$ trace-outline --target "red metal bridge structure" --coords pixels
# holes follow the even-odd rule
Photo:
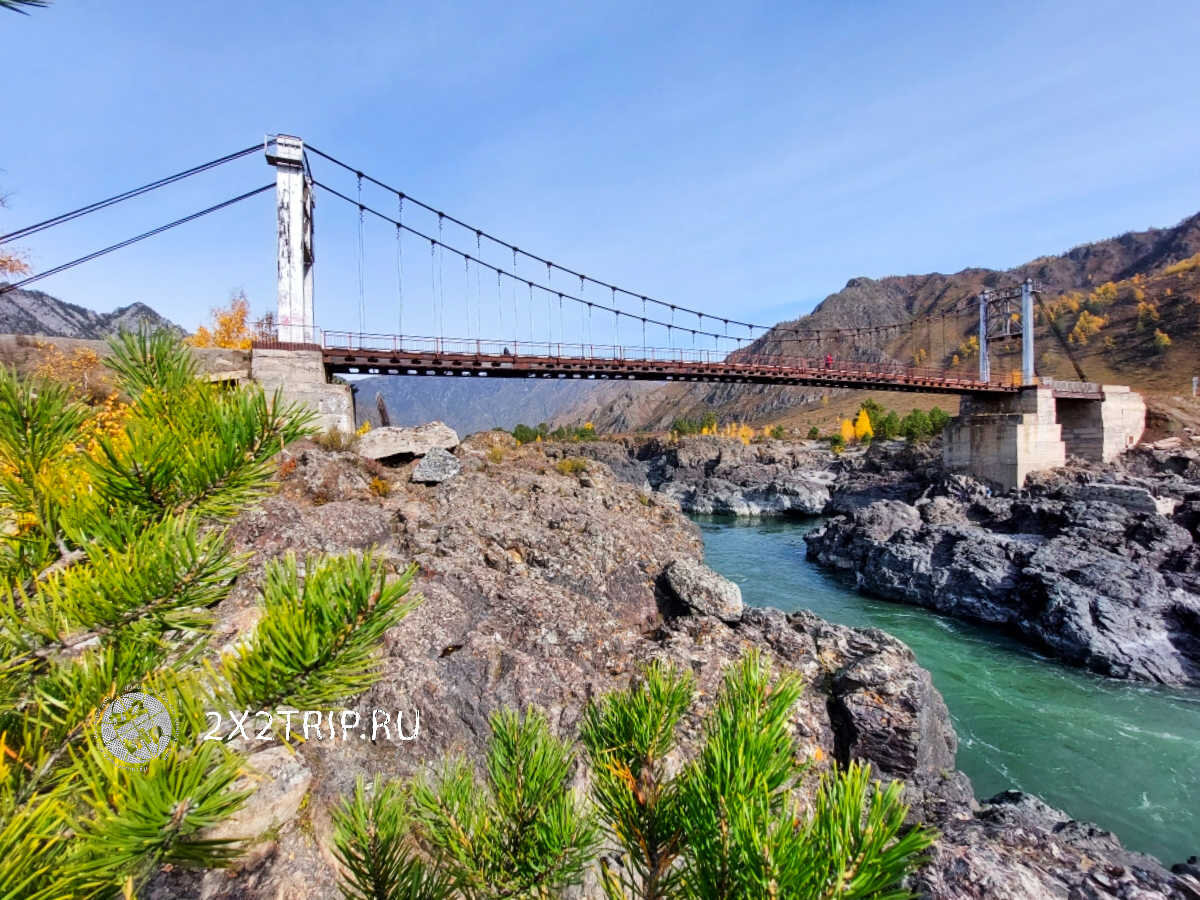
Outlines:
[[[501,341],[323,331],[320,344],[256,340],[254,346],[261,349],[320,350],[328,373],[347,375],[470,376],[492,378],[630,380],[687,383],[733,383],[868,389],[952,394],[1017,392],[1020,381],[984,381],[961,377],[936,368],[907,366],[896,362],[861,362],[827,357],[785,357],[681,348],[650,348],[576,343]]]

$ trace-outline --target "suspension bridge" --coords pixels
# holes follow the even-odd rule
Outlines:
[[[994,476],[982,458],[1001,460],[1002,484],[1023,483],[1026,468],[1058,464],[1070,449],[1107,458],[1116,444],[1127,445],[1137,411],[1113,413],[1120,426],[1105,423],[1105,411],[1125,408],[1128,389],[1089,383],[1078,368],[1079,381],[1060,382],[1038,377],[1034,369],[1034,305],[1040,289],[1030,281],[963,300],[949,314],[977,316],[978,372],[947,364],[946,312],[848,328],[813,328],[761,324],[653,297],[536,254],[421,200],[293,136],[276,135],[254,145],[0,236],[0,245],[17,242],[213,170],[220,169],[262,152],[276,174],[273,180],[92,252],[0,286],[0,296],[166,232],[241,205],[275,189],[277,311],[258,324],[250,369],[256,380],[286,388],[339,428],[354,421],[344,386],[327,383],[333,374],[737,383],[958,394],[969,412],[947,436],[946,462]],[[348,209],[356,224],[357,323],[316,321],[314,302],[314,209],[318,195]],[[389,297],[365,285],[369,227],[382,228],[393,238],[395,278]],[[910,365],[886,357],[882,349],[907,333],[911,347],[924,327],[927,348],[936,322],[942,329],[941,365]],[[1020,340],[1022,368],[1006,377],[992,376],[990,341]],[[396,332],[378,334],[367,327],[383,307],[395,313]],[[405,333],[406,316],[432,322],[434,335]],[[427,281],[416,290],[421,256],[427,256]],[[1070,407],[1078,401],[1097,408],[1089,414]],[[1071,422],[1059,422],[1059,400]],[[611,327],[611,342],[595,336]]]

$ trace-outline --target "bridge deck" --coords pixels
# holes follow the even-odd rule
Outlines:
[[[885,362],[873,363],[836,360],[789,358],[785,364],[773,358],[729,360],[725,354],[700,350],[660,350],[586,345],[532,344],[341,334],[325,332],[322,346],[302,345],[307,349],[320,349],[327,372],[334,374],[475,376],[493,378],[533,378],[773,384],[954,394],[992,394],[1017,392],[1019,386],[1010,382],[984,382],[933,369],[923,369]],[[264,341],[254,343],[259,348],[299,349],[303,346]]]

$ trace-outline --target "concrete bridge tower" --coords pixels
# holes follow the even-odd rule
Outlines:
[[[266,159],[276,170],[277,221],[278,237],[277,274],[278,278],[277,339],[284,343],[312,344],[316,342],[313,306],[313,215],[314,201],[311,178],[305,168],[303,140],[289,135],[277,135],[266,142]]]

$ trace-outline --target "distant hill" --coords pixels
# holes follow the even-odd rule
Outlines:
[[[1050,326],[1052,320],[1090,380],[1126,383],[1149,393],[1190,393],[1190,376],[1200,373],[1200,222],[1199,213],[1170,228],[1145,230],[1079,246],[1058,255],[1045,256],[1008,270],[969,268],[960,272],[850,279],[842,290],[825,298],[809,315],[782,323],[730,357],[766,356],[783,358],[831,354],[838,358],[868,360],[887,359],[976,373],[979,361],[968,344],[979,328],[970,302],[982,289],[1015,286],[1028,276],[1045,285],[1044,312],[1038,310],[1035,328],[1038,373],[1074,379],[1077,375]],[[631,390],[625,385],[609,385],[556,418],[559,424],[590,420],[601,430],[664,429],[675,417],[713,410],[724,419],[790,424],[813,421],[812,411],[828,408],[831,416],[848,403],[849,392],[747,385],[667,385],[650,392]],[[788,330],[811,331],[894,325],[901,327],[851,341],[797,342]],[[992,373],[1001,375],[1020,368],[1018,343],[992,347]],[[918,396],[889,395],[896,406],[921,405]],[[905,325],[931,317],[935,319],[912,330]],[[1169,347],[1155,333],[1166,335]]]
[[[121,330],[136,330],[144,324],[153,329],[163,328],[182,334],[184,330],[139,301],[107,313],[100,313],[62,300],[40,291],[19,289],[0,294],[0,333],[38,335],[87,339],[102,339]]]
[[[380,425],[376,396],[384,397],[391,425],[416,425],[435,420],[443,421],[463,435],[498,427],[510,430],[520,423],[532,425],[551,421],[564,410],[587,402],[602,386],[587,380],[498,379],[432,376],[413,377],[376,376],[352,382],[358,424],[367,421],[376,426]]]

